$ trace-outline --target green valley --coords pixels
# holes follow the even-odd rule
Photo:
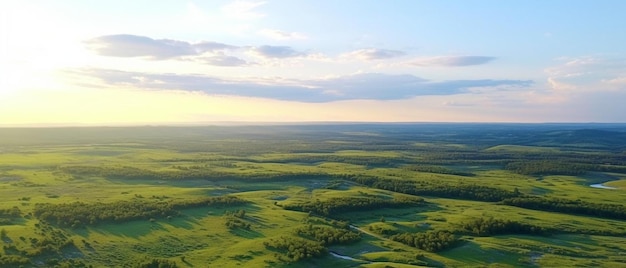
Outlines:
[[[626,265],[626,220],[626,125],[612,124],[345,124],[167,127],[3,128],[0,132],[0,267],[434,267],[570,267],[575,266],[616,267]],[[598,183],[608,188],[593,188]]]

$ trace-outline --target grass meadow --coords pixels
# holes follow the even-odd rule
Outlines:
[[[620,218],[506,205],[501,202],[434,194],[415,195],[403,190],[366,185],[350,178],[368,177],[414,185],[482,186],[524,196],[600,204],[623,213],[626,200],[626,150],[622,140],[616,140],[617,145],[590,144],[584,136],[579,143],[544,138],[551,130],[545,126],[465,127],[468,131],[452,135],[453,126],[392,126],[371,131],[369,125],[344,127],[331,125],[314,130],[297,127],[267,127],[28,129],[0,129],[0,212],[0,262],[2,267],[144,267],[156,259],[173,267],[565,267],[618,267],[626,265],[625,220]],[[68,225],[50,220],[62,216],[49,215],[45,220],[37,208],[42,204],[64,205],[77,202],[84,204],[165,204],[172,214],[157,213]],[[316,256],[289,257],[290,249],[273,246],[269,242],[279,239],[303,239],[317,243],[314,237],[300,234],[298,230],[312,226],[350,231],[359,234],[359,239],[344,243],[322,243],[325,251]],[[543,234],[505,233],[482,235],[463,229],[465,223],[477,218],[506,220],[549,230]],[[393,235],[426,233],[446,230],[455,236],[455,242],[443,250],[430,251],[395,240]],[[567,174],[556,170],[538,173],[507,169],[511,162],[557,161],[584,166],[580,174]],[[419,205],[353,208],[348,200],[403,200],[417,196],[424,201]],[[178,205],[205,197],[235,196],[246,203],[192,206]],[[328,214],[287,209],[301,204],[326,205],[334,209]],[[508,130],[523,134],[524,139],[509,139],[492,132]],[[593,183],[603,183],[615,189],[590,188]],[[576,127],[558,130],[576,133]],[[332,207],[340,202],[349,202],[341,207]]]

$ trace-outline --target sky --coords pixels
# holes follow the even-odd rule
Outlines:
[[[579,0],[524,1],[406,0],[384,1],[364,0],[168,1],[135,1],[3,0],[0,4],[0,126],[187,124],[207,124],[222,122],[626,122],[626,16],[626,0],[583,1]]]

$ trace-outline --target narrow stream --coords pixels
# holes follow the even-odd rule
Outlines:
[[[618,189],[615,187],[606,186],[602,183],[598,183],[600,184],[596,184],[588,185],[593,188],[606,189]]]
[[[339,254],[335,252],[330,251],[330,253],[332,256],[346,260],[361,262],[363,262],[363,260],[356,259],[351,257]]]

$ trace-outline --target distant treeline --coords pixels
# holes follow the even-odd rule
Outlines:
[[[522,161],[517,161],[511,162],[505,165],[505,169],[519,174],[528,175],[570,175],[574,176],[583,174],[589,171],[611,172],[620,173],[626,173],[626,166],[603,165],[599,164],[593,164],[572,162],[560,160],[545,160],[541,161],[537,160],[528,161],[524,160]]]
[[[324,154],[322,155],[291,155],[284,158],[268,160],[267,161],[259,160],[254,161],[246,160],[245,161],[265,163],[311,163],[330,162],[343,163],[373,167],[395,167],[402,164],[415,162],[414,160],[402,157],[388,157],[366,156],[348,156],[340,155]]]
[[[562,161],[518,161],[509,163],[505,167],[506,170],[509,170],[519,174],[528,175],[570,175],[574,176],[583,174],[591,169],[593,165],[587,164],[574,163]]]
[[[576,214],[599,217],[623,220],[626,220],[626,206],[615,204],[606,204],[594,203],[578,200],[571,200],[559,198],[528,196],[522,196],[524,197],[511,198],[505,199],[501,201],[502,204],[524,208],[537,210]]]
[[[297,179],[320,179],[329,178],[329,174],[319,173],[297,173],[283,172],[279,174],[275,173],[262,173],[262,172],[247,174],[237,174],[215,171],[211,169],[188,169],[177,171],[165,171],[161,172],[126,166],[113,165],[111,166],[65,166],[59,167],[59,170],[75,176],[86,176],[101,177],[113,179],[118,179],[135,180],[139,179],[144,180],[179,180],[196,179],[219,180],[243,180],[266,181],[276,182]]]
[[[414,197],[399,197],[391,199],[388,199],[375,196],[368,196],[366,197],[355,197],[333,198],[323,201],[317,200],[308,202],[296,203],[289,203],[282,206],[286,209],[307,212],[312,212],[316,214],[325,216],[336,215],[340,213],[351,212],[366,211],[374,209],[387,208],[395,208],[411,206],[419,206],[424,204],[424,200],[422,198]]]
[[[440,182],[420,181],[412,181],[396,179],[389,179],[367,176],[343,175],[341,178],[352,181],[371,187],[408,194],[480,201],[497,202],[501,202],[501,204],[537,210],[566,213],[608,218],[621,220],[626,219],[626,208],[622,205],[594,203],[577,200],[573,200],[545,197],[526,195],[516,191],[510,191],[498,188],[471,184],[460,184],[452,185]]]
[[[506,190],[498,188],[471,184],[460,183],[454,185],[442,182],[421,180],[417,181],[413,181],[398,179],[389,179],[370,176],[341,175],[340,178],[358,183],[369,187],[381,189],[408,194],[440,197],[447,198],[494,202],[509,198],[520,196],[519,192]]]
[[[41,220],[61,226],[65,226],[78,227],[86,225],[94,225],[105,222],[125,222],[129,221],[174,216],[178,214],[177,209],[212,206],[230,206],[246,204],[248,201],[232,196],[221,196],[219,197],[212,197],[200,198],[192,200],[172,201],[147,201],[143,200],[121,201],[110,203],[89,203],[77,202],[62,204],[39,203],[35,205],[33,212],[34,216]]]
[[[428,165],[420,165],[414,164],[412,165],[408,165],[401,167],[405,170],[431,173],[444,174],[462,176],[474,176],[474,174],[469,172],[465,172],[452,169],[440,166]]]

